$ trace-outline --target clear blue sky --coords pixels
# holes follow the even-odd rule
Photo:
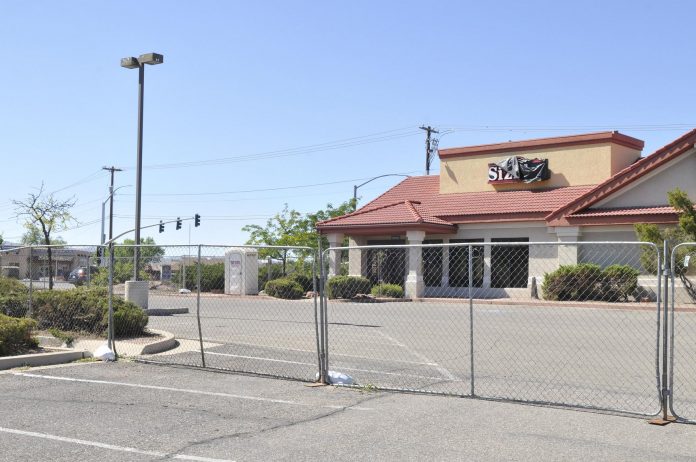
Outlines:
[[[125,169],[116,176],[116,186],[133,185],[120,190],[115,203],[115,232],[133,228],[136,148],[137,71],[120,68],[119,58],[154,51],[165,55],[165,64],[146,68],[143,194],[143,225],[200,212],[203,226],[191,230],[192,243],[238,244],[246,240],[243,224],[262,223],[286,204],[305,213],[350,199],[353,184],[383,173],[423,174],[424,162],[422,123],[458,130],[441,138],[441,148],[612,129],[646,140],[648,154],[696,125],[694,34],[689,18],[696,17],[694,2],[600,1],[565,2],[361,1],[342,2],[142,1],[4,1],[0,3],[2,57],[0,131],[3,174],[0,183],[0,231],[8,241],[18,241],[23,231],[11,203],[41,185],[65,198],[75,195],[79,228],[59,233],[73,245],[99,242],[101,205],[108,193],[108,174],[99,169],[110,164]],[[188,243],[187,225],[177,233],[170,224],[165,233],[143,232],[164,244]],[[399,180],[387,177],[360,189],[363,204]]]

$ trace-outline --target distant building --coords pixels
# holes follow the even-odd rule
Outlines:
[[[31,278],[37,279],[48,276],[48,257],[46,248],[36,247],[30,249],[19,244],[3,243],[0,247],[0,266],[3,270],[2,275],[18,274],[20,279]],[[94,254],[92,249],[64,247],[66,248],[53,248],[52,255],[53,274],[58,278],[65,277],[74,269],[81,266],[88,266],[90,257]],[[13,271],[8,268],[19,268]]]

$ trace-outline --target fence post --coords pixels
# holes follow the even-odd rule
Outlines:
[[[473,258],[472,249],[472,245],[468,245],[468,283],[470,330],[469,334],[470,342],[470,393],[472,397],[475,396],[474,360],[474,343],[473,336],[474,336],[473,319],[473,266],[472,262]]]
[[[319,316],[320,338],[320,346],[319,350],[320,362],[320,377],[319,382],[323,384],[328,384],[328,366],[326,333],[328,332],[326,317],[326,313],[327,297],[325,287],[325,270],[323,262],[324,255],[322,247],[321,235],[318,239],[319,273],[319,283],[320,299]]]
[[[109,243],[109,264],[108,287],[108,313],[107,342],[108,348],[115,352],[114,332],[113,319],[113,278],[114,258],[113,243]]]
[[[33,258],[33,246],[30,246],[29,253],[29,296],[28,317],[31,317],[33,314]]]
[[[320,342],[318,309],[317,298],[321,299],[321,295],[318,291],[319,287],[317,285],[317,269],[316,267],[319,255],[318,251],[313,253],[312,270],[312,284],[314,295],[314,310],[315,332],[319,376],[321,379],[322,371],[322,362]]]
[[[662,365],[661,388],[661,409],[662,415],[649,421],[651,424],[664,426],[676,420],[674,416],[668,415],[668,405],[670,392],[668,381],[668,337],[669,333],[668,326],[668,318],[669,292],[670,279],[672,270],[670,266],[671,260],[669,257],[669,241],[665,239],[663,243],[663,268],[662,275],[658,275],[658,279],[664,277],[662,305],[663,309],[663,321]]]
[[[201,350],[202,367],[206,367],[201,325],[200,314],[200,306],[201,284],[201,244],[198,245],[197,270],[197,289],[196,312],[197,322],[198,326],[199,338],[200,352]]]

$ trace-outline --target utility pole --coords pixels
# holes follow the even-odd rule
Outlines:
[[[122,169],[117,168],[113,166],[110,167],[102,167],[103,171],[104,170],[110,171],[110,185],[109,190],[110,200],[109,223],[109,241],[113,238],[113,212],[114,174],[117,171],[122,171]]]
[[[426,175],[430,175],[431,153],[431,133],[439,133],[439,131],[434,128],[430,126],[421,126],[419,128],[427,132],[426,139]]]

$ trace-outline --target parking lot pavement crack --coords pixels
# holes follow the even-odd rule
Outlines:
[[[190,443],[179,449],[177,454],[182,453],[193,447],[209,444],[218,441],[227,439],[244,438],[265,434],[279,430],[295,427],[302,425],[318,422],[323,420],[345,412],[355,407],[359,407],[365,403],[374,401],[389,396],[385,394],[379,394],[366,398],[350,405],[304,419],[282,423],[265,428],[252,431],[237,432],[225,435],[220,435],[215,437],[198,440]]]

